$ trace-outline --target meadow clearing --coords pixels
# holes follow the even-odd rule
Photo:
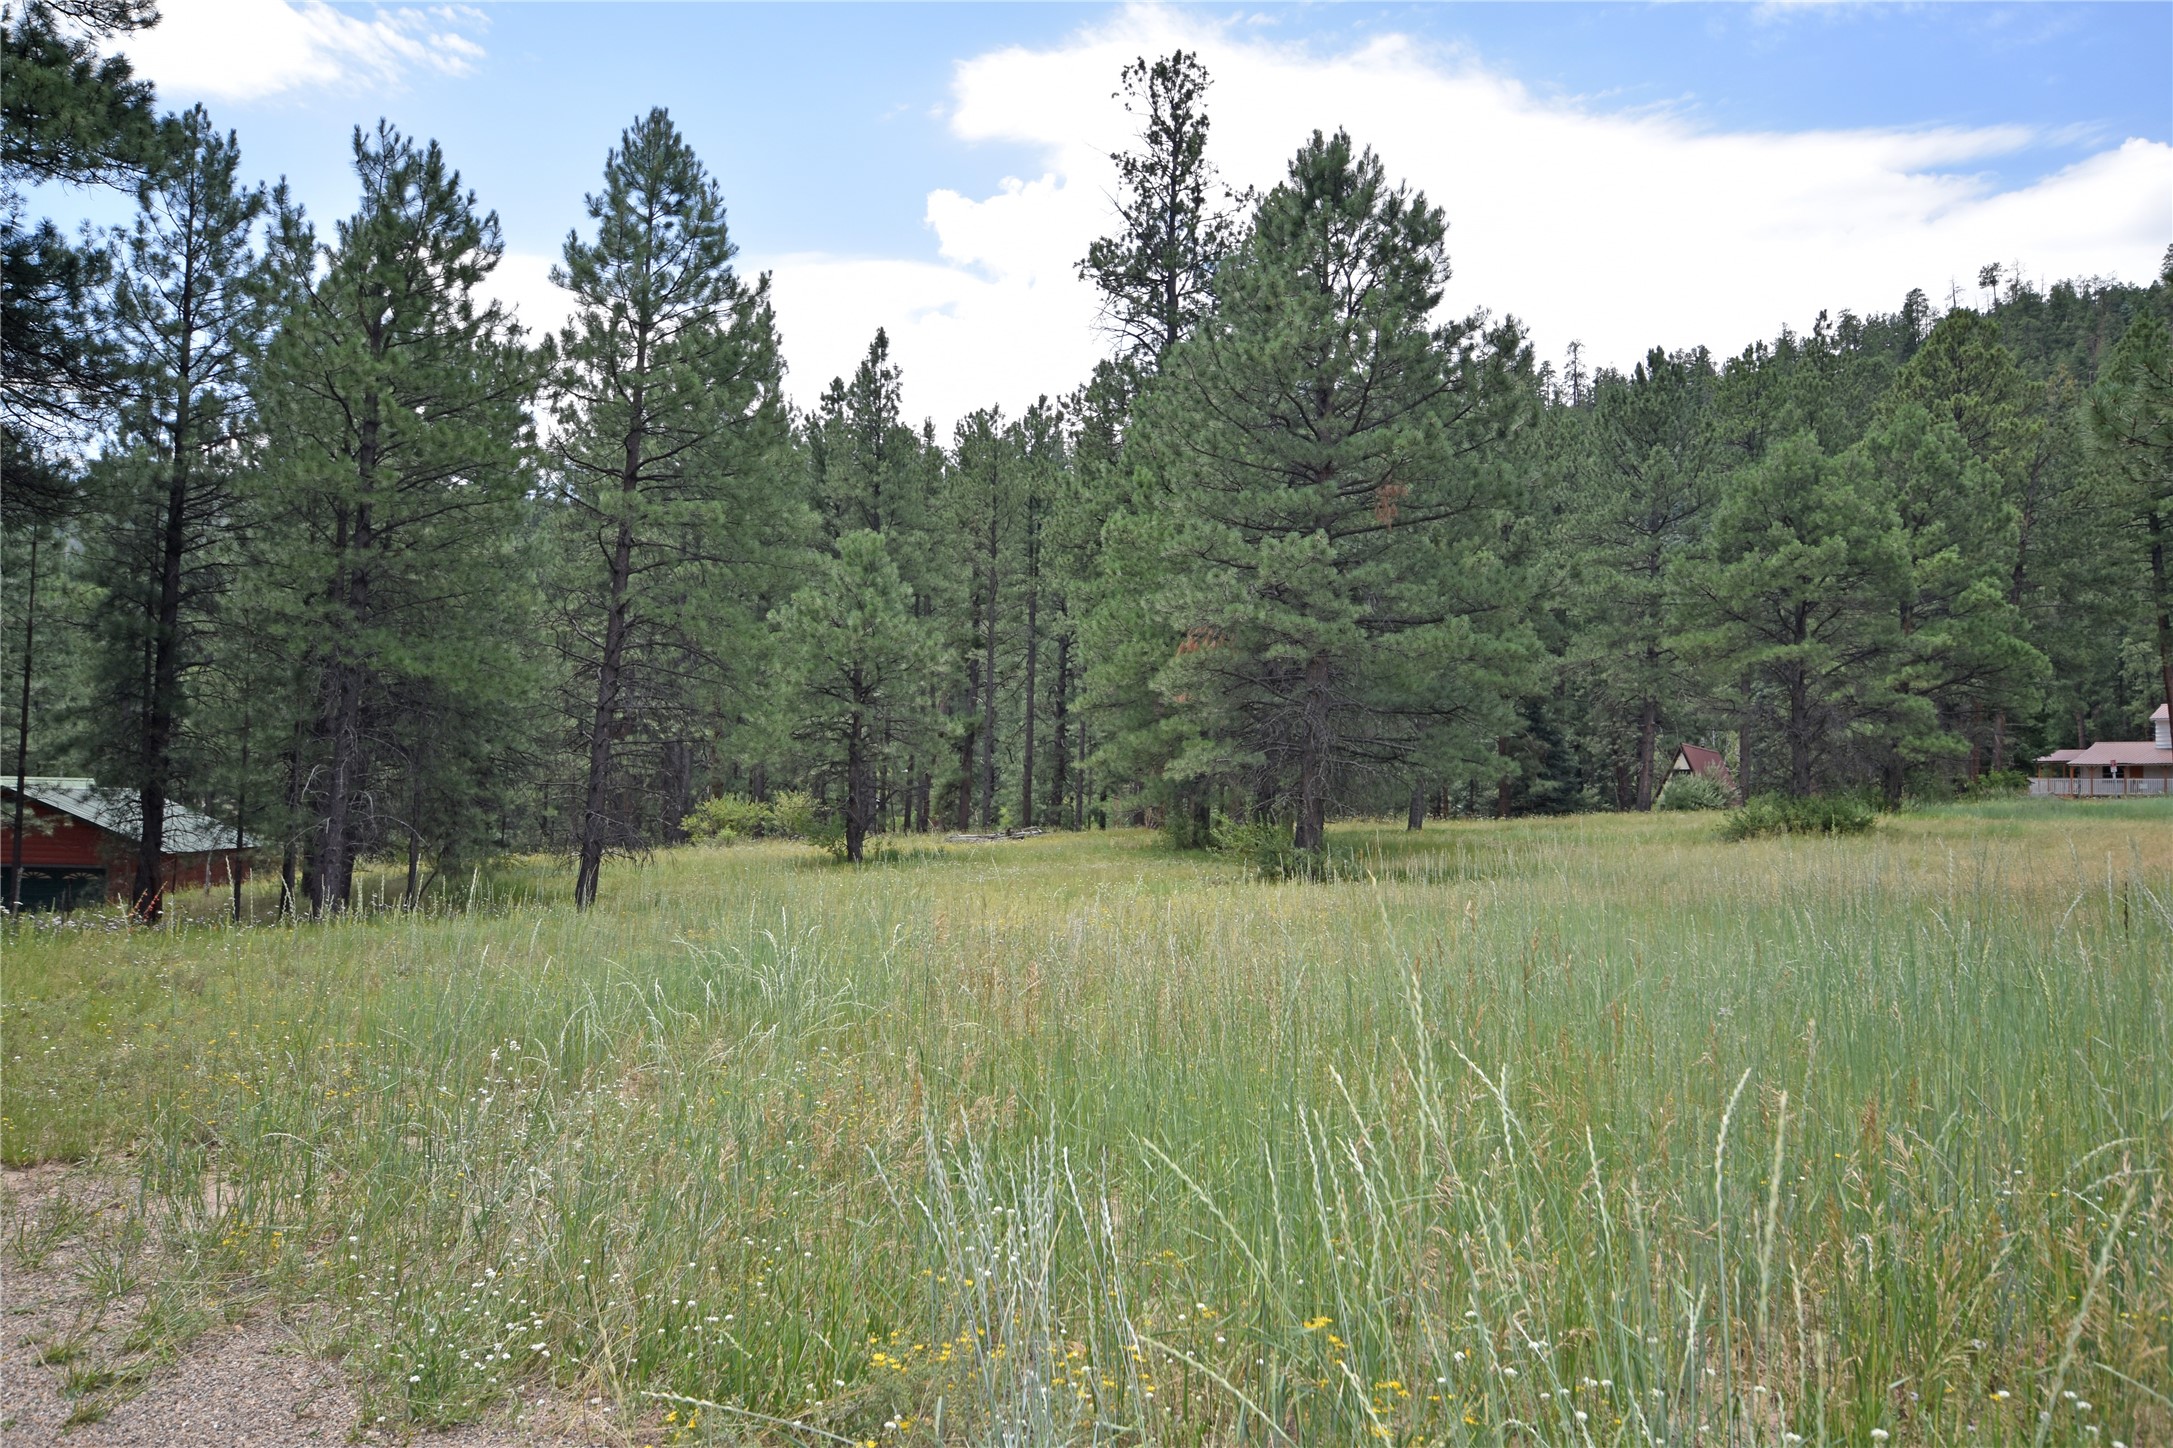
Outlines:
[[[853,870],[790,844],[677,850],[609,869],[598,909],[577,915],[557,863],[519,865],[460,884],[438,908],[313,925],[222,925],[213,900],[185,900],[168,929],[34,923],[7,937],[0,1149],[8,1164],[88,1161],[138,1184],[128,1228],[152,1255],[138,1355],[171,1354],[240,1301],[288,1316],[393,1430],[503,1417],[546,1393],[615,1407],[629,1442],[877,1443],[2162,1444],[2173,1442],[2173,807],[2018,802],[1909,811],[1858,837],[1719,843],[1710,815],[1605,816],[1336,831],[1362,868],[1336,883],[1261,883],[1226,858],[1172,854],[1143,832],[920,848]],[[85,1223],[9,1203],[7,1260],[31,1263]],[[86,1417],[130,1378],[86,1380]]]

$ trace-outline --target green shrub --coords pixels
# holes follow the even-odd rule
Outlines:
[[[1238,857],[1263,879],[1283,879],[1310,873],[1304,853],[1295,849],[1291,827],[1271,820],[1259,820],[1242,824],[1224,820],[1217,822],[1211,843],[1212,849]]]
[[[833,817],[814,823],[804,837],[808,843],[827,854],[833,862],[844,863],[848,858],[848,843],[842,817]]]
[[[1705,775],[1686,773],[1673,776],[1663,788],[1656,802],[1656,808],[1663,810],[1710,810],[1727,808],[1731,802],[1729,792],[1717,780]]]
[[[786,790],[776,793],[769,805],[769,829],[765,832],[779,838],[813,840],[817,827],[817,804],[813,796],[805,791]]]
[[[2029,788],[2031,777],[2026,771],[2015,769],[1985,771],[1966,787],[1965,794],[1973,798],[2000,797],[2025,793]]]
[[[1363,879],[1368,873],[1355,851],[1347,848],[1298,849],[1294,843],[1292,827],[1287,823],[1256,821],[1242,825],[1220,818],[1215,823],[1211,849],[1240,858],[1261,880],[1309,879],[1310,880]]]
[[[757,837],[767,832],[771,825],[771,806],[737,794],[727,794],[703,801],[680,822],[690,840],[730,844],[740,839]]]
[[[1857,794],[1835,794],[1798,797],[1764,793],[1752,799],[1729,816],[1722,829],[1723,840],[1736,841],[1764,836],[1796,834],[1853,834],[1871,829],[1876,817],[1872,806]]]

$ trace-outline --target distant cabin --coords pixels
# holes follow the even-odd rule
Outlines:
[[[1712,779],[1732,796],[1739,792],[1723,755],[1717,751],[1693,744],[1684,743],[1679,745],[1667,772],[1668,781],[1680,776],[1697,775]]]
[[[2031,780],[2030,794],[2075,798],[2117,797],[2173,794],[2173,713],[2163,704],[2152,715],[2154,739],[2146,741],[2102,741],[2087,748],[2058,750],[2037,759],[2037,776]]]
[[[141,840],[139,796],[133,791],[99,786],[89,778],[30,777],[20,779],[24,816],[22,903],[25,909],[66,910],[126,899],[134,887],[136,854]],[[170,800],[166,806],[162,861],[167,890],[224,885],[248,876],[248,852],[257,842],[245,837],[238,849],[234,828]],[[13,825],[18,779],[0,775],[0,910],[6,906],[5,882],[15,859]]]

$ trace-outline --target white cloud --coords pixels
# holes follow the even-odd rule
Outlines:
[[[2173,146],[2130,139],[2030,184],[2004,189],[1976,168],[2037,146],[2073,141],[2015,126],[1758,133],[1709,131],[1671,114],[1614,115],[1540,98],[1472,59],[1389,35],[1337,49],[1280,43],[1254,26],[1223,26],[1187,11],[1136,8],[1046,49],[1005,48],[959,64],[950,123],[960,138],[1024,143],[1040,150],[1043,173],[978,199],[939,189],[926,203],[936,261],[791,256],[772,261],[778,297],[795,395],[805,402],[855,361],[878,324],[889,327],[913,412],[948,422],[988,401],[1014,408],[1079,381],[1100,351],[1094,294],[1072,272],[1090,240],[1109,226],[1110,151],[1128,144],[1130,121],[1111,94],[1124,61],[1181,47],[1198,50],[1213,76],[1211,153],[1232,183],[1271,186],[1307,132],[1344,126],[1448,213],[1455,274],[1447,305],[1515,313],[1530,325],[1545,356],[1582,339],[1592,360],[1628,365],[1654,344],[1734,350],[1786,323],[1804,327],[1820,309],[1892,310],[1912,285],[1943,299],[1949,279],[1971,280],[1981,262],[2020,263],[2031,277],[2151,276],[2173,231]]]
[[[481,290],[485,296],[503,303],[515,316],[533,343],[559,330],[570,317],[571,295],[551,283],[550,272],[558,257],[507,250]]]
[[[160,24],[121,43],[137,72],[153,80],[162,97],[243,102],[271,98],[305,88],[390,87],[415,70],[451,76],[467,75],[485,54],[475,36],[488,25],[481,13],[465,6],[398,6],[359,14],[313,0],[162,0]]]

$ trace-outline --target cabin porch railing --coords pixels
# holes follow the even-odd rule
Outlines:
[[[2033,796],[2076,798],[2112,798],[2165,795],[2173,792],[2173,779],[2159,778],[2093,778],[2037,777],[2030,781],[2029,793]]]

